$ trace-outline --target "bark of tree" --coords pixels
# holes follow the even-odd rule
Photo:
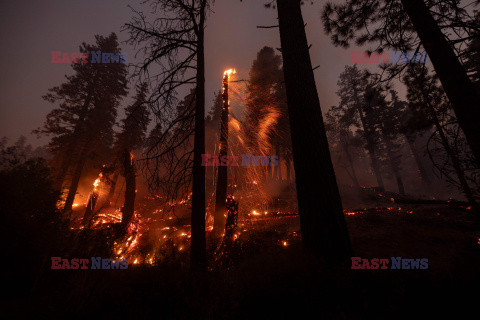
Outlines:
[[[291,180],[291,165],[290,160],[286,160],[285,162],[286,166],[286,179],[289,183]]]
[[[280,166],[278,165],[273,167],[273,176],[276,182],[277,181],[279,180],[279,172]],[[275,155],[279,157],[280,151],[278,143],[277,143],[275,147]]]
[[[193,268],[205,269],[206,265],[206,246],[205,223],[205,168],[202,164],[202,156],[205,152],[205,125],[204,121],[205,115],[205,84],[204,41],[204,32],[205,10],[204,0],[200,9],[200,20],[198,25],[197,72],[196,76],[195,103],[194,155],[193,171],[192,202],[191,231],[191,264]]]
[[[94,191],[93,191],[89,198],[86,209],[84,215],[82,223],[85,226],[90,226],[90,224],[92,220],[95,208],[98,199],[98,195],[99,194]]]
[[[227,188],[228,178],[227,166],[223,166],[219,165],[217,169],[216,200],[215,205],[214,226],[213,233],[216,238],[222,234],[225,224]],[[223,102],[223,107],[221,117],[220,140],[219,163],[221,163],[222,156],[223,157],[228,155],[228,119],[229,107],[228,103],[229,99],[228,94],[228,87],[229,75],[225,73],[223,80],[223,92],[222,96]]]
[[[296,176],[297,196],[300,216],[302,239],[305,246],[314,252],[324,257],[327,262],[334,264],[344,262],[351,255],[351,247],[336,179],[331,159],[312,68],[302,14],[300,0],[277,0],[277,5],[286,89],[291,132],[294,166]]]
[[[88,151],[89,143],[85,142],[79,155],[79,158],[75,168],[67,197],[65,203],[63,211],[65,213],[71,212],[74,201],[83,169],[87,159],[87,155]]]
[[[443,34],[423,1],[413,0],[401,0],[402,4],[410,19],[422,43],[429,56],[438,76],[455,112],[458,122],[464,133],[468,143],[476,160],[477,167],[480,167],[480,95],[461,64],[452,48]]]
[[[125,183],[126,187],[124,205],[122,209],[122,229],[126,230],[132,219],[134,212],[134,208],[136,193],[136,186],[135,167],[133,158],[128,150],[125,149],[123,155],[123,160]]]

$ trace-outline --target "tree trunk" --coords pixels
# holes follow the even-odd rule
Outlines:
[[[480,96],[452,48],[438,26],[428,9],[423,0],[401,0],[404,8],[408,15],[423,45],[431,59],[431,61],[446,93],[451,103],[459,124],[463,131],[474,156],[476,160],[477,167],[480,167]]]
[[[276,182],[277,181],[279,180],[279,167],[278,165],[273,167],[273,176]],[[280,152],[278,143],[276,143],[275,148],[275,154],[278,158],[279,156]],[[280,161],[280,159],[277,160]]]
[[[352,172],[351,175],[352,180],[356,188],[360,191],[361,187],[358,180],[355,169],[349,149],[348,142],[348,132],[345,132],[346,136],[344,138],[342,142],[344,149],[344,151],[347,157],[348,162]]]
[[[213,234],[216,237],[220,236],[223,232],[226,217],[226,204],[228,177],[227,166],[218,165],[217,168],[218,175],[217,176],[215,209]],[[223,107],[221,117],[220,139],[219,163],[221,164],[221,158],[228,155],[228,119],[229,107],[228,103],[229,99],[228,94],[228,87],[229,75],[225,73],[223,80],[223,95],[222,93]]]
[[[82,222],[83,225],[89,227],[91,223],[93,216],[95,208],[98,199],[98,195],[99,194],[94,191],[93,191],[89,198]]]
[[[55,188],[61,190],[66,175],[69,168],[76,149],[78,147],[78,143],[79,137],[82,133],[83,127],[84,122],[87,115],[89,106],[91,102],[94,92],[96,82],[98,78],[98,73],[96,73],[93,81],[91,84],[80,113],[79,118],[75,127],[73,134],[73,141],[69,145],[62,160],[59,170],[55,179]]]
[[[132,219],[134,212],[134,206],[136,194],[136,186],[135,167],[133,157],[128,150],[125,149],[123,156],[123,160],[125,183],[126,187],[124,205],[122,209],[122,229],[126,230]]]
[[[480,213],[480,207],[475,198],[462,169],[459,159],[451,148],[448,139],[445,134],[436,114],[433,108],[429,103],[427,103],[430,113],[431,117],[436,128],[438,132],[444,148],[448,156],[452,162],[454,169],[465,196],[471,205],[474,210],[478,213]]]
[[[286,179],[289,183],[291,180],[291,164],[289,159],[288,158],[285,162],[286,166]]]
[[[335,264],[345,262],[351,254],[351,247],[336,179],[331,159],[312,68],[301,9],[300,0],[277,0],[277,4],[283,62],[292,142],[293,156],[297,190],[297,195],[300,217],[302,239],[305,246],[314,252],[323,256],[327,262]]]
[[[112,200],[113,199],[119,174],[117,173],[115,173],[111,181],[111,184],[109,192],[107,198],[107,202],[109,206]]]
[[[389,160],[390,167],[395,178],[398,188],[399,194],[404,195],[405,195],[405,191],[403,181],[400,174],[399,170],[399,166],[395,162],[395,156],[392,150],[392,143],[389,137],[385,134],[383,134],[383,138],[385,142],[386,146],[387,156]]]
[[[364,112],[359,100],[357,93],[355,89],[354,94],[355,94],[356,106],[362,125],[366,142],[366,146],[371,162],[372,169],[376,178],[378,187],[381,191],[385,190],[383,179],[381,175],[380,168],[376,154],[375,149],[375,143],[371,129],[369,124],[365,118]]]
[[[427,187],[431,184],[430,178],[426,171],[422,161],[415,146],[414,139],[413,137],[408,137],[410,136],[405,135],[405,138],[409,146],[416,163],[418,168],[418,172],[421,180]]]
[[[86,141],[79,156],[79,157],[73,176],[67,197],[65,203],[63,211],[65,213],[71,212],[74,201],[78,187],[79,181],[86,161],[89,143]]]
[[[204,29],[205,7],[205,1],[202,0],[200,15],[200,20],[197,37],[198,37],[197,68],[196,81],[195,122],[193,178],[192,193],[191,239],[191,264],[193,268],[205,269],[206,265],[206,247],[205,224],[205,168],[202,164],[202,156],[205,152],[205,125],[204,121],[205,113],[205,84],[204,43]]]

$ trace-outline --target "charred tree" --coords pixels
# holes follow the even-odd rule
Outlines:
[[[64,213],[68,213],[72,211],[72,208],[77,191],[79,182],[81,177],[84,166],[87,160],[88,150],[89,145],[88,142],[85,142],[79,155],[75,168],[67,196],[63,210]]]
[[[94,212],[98,198],[99,194],[95,191],[94,191],[90,194],[89,198],[82,222],[83,225],[88,227],[91,223],[92,219],[94,215]]]
[[[201,0],[199,11],[199,20],[197,32],[197,63],[196,86],[195,92],[196,96],[195,105],[195,125],[194,148],[192,195],[191,239],[191,257],[192,263],[202,269],[206,268],[206,249],[205,220],[206,214],[205,193],[205,168],[202,164],[202,156],[205,152],[205,61],[204,40],[206,0]]]
[[[218,249],[216,253],[216,262],[215,260],[217,266],[227,267],[231,266],[235,259],[237,253],[238,237],[237,230],[238,208],[238,203],[232,196],[228,196],[226,200],[226,220],[224,228],[224,234],[222,242]]]
[[[215,204],[214,227],[213,231],[215,236],[219,236],[222,232],[223,227],[225,224],[226,204],[228,177],[227,166],[219,165],[217,169],[216,198]],[[223,79],[223,92],[222,97],[223,101],[223,105],[221,117],[220,134],[219,145],[220,143],[219,160],[219,164],[222,164],[222,159],[228,155],[228,125],[229,103],[228,87],[229,77],[229,72],[225,72]]]
[[[137,11],[137,16],[125,26],[130,32],[130,43],[143,44],[142,51],[145,55],[145,60],[137,66],[136,76],[145,77],[147,82],[156,86],[149,100],[164,130],[161,135],[148,150],[145,164],[149,177],[149,188],[158,190],[162,181],[168,181],[166,194],[171,198],[184,197],[191,187],[192,195],[191,230],[191,266],[196,269],[204,269],[206,264],[205,207],[205,168],[202,164],[202,156],[205,152],[205,53],[204,49],[205,23],[208,6],[208,0],[191,1],[147,0],[160,15],[151,24],[143,13]],[[175,110],[176,94],[180,87],[195,86],[192,97],[184,108]],[[161,71],[150,76],[150,67],[159,63]],[[161,167],[168,172],[167,177],[161,177]],[[193,152],[190,148],[190,139],[193,134]]]
[[[301,9],[301,0],[278,0],[277,4],[284,72],[292,141],[293,156],[297,190],[297,196],[300,216],[302,239],[305,246],[324,257],[328,262],[338,263],[347,259],[351,253],[350,241],[343,212],[341,200],[331,159],[312,68]]]
[[[132,219],[134,213],[134,209],[136,193],[136,184],[135,171],[134,160],[133,155],[128,151],[130,150],[125,150],[123,156],[123,164],[124,170],[123,172],[125,179],[126,186],[125,193],[124,205],[122,209],[122,220],[121,222],[123,230],[127,229]]]

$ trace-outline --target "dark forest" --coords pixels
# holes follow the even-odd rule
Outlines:
[[[46,21],[49,9],[39,10],[36,20],[45,22],[26,37],[12,26],[29,25],[26,9],[29,1],[5,1],[0,7],[11,15],[3,22],[2,41],[7,46],[10,32],[24,42],[56,44],[50,50],[40,50],[42,63],[31,64],[39,94],[19,77],[14,91],[4,84],[14,77],[15,64],[3,58],[4,74],[0,148],[0,228],[5,294],[1,304],[4,319],[52,318],[211,319],[363,319],[430,318],[450,312],[458,320],[476,313],[480,275],[480,0],[255,0],[132,0],[117,2],[61,1],[55,12],[90,17],[93,25],[103,24],[103,33],[87,24],[67,27],[80,33],[70,35],[68,41],[42,36]],[[252,14],[252,18],[241,18],[241,25],[223,28],[220,22],[235,18],[234,7]],[[25,110],[9,103],[14,97],[31,99]],[[22,113],[26,124],[13,131],[9,122]],[[228,36],[229,42],[217,42],[214,36]],[[36,71],[54,69],[59,77]],[[105,20],[94,11],[109,10]],[[243,50],[230,50],[243,40]],[[241,34],[252,35],[250,43]],[[227,61],[216,58],[228,54]]]

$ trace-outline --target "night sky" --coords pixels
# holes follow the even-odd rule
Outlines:
[[[63,83],[65,74],[73,74],[69,64],[51,64],[51,51],[76,52],[81,42],[94,43],[94,34],[107,35],[114,31],[122,42],[128,39],[128,32],[121,32],[122,25],[130,20],[133,14],[128,5],[141,10],[140,1],[126,0],[45,0],[38,1],[26,0],[7,0],[0,3],[0,34],[2,45],[0,55],[3,67],[2,81],[0,87],[0,137],[7,136],[11,143],[21,135],[26,135],[30,143],[36,145],[48,142],[47,138],[37,139],[35,135],[31,135],[32,130],[41,126],[52,106],[41,98],[49,88]],[[217,0],[211,8],[206,31],[206,98],[207,108],[211,108],[214,92],[220,89],[223,70],[233,67],[237,70],[237,79],[247,79],[249,70],[257,52],[264,46],[280,47],[278,28],[270,29],[257,29],[256,25],[277,25],[276,10],[264,8],[262,0]],[[310,51],[313,66],[321,65],[315,72],[316,82],[323,111],[339,102],[336,94],[338,77],[351,60],[350,50],[358,49],[354,46],[348,49],[336,48],[324,33],[320,17],[323,0],[313,5],[308,4],[303,7],[303,11],[308,40],[313,45]],[[137,62],[134,48],[121,42],[122,52],[128,52],[128,62]],[[119,110],[119,120],[122,116],[122,110],[131,100],[125,98]],[[131,89],[130,96],[135,93]]]

